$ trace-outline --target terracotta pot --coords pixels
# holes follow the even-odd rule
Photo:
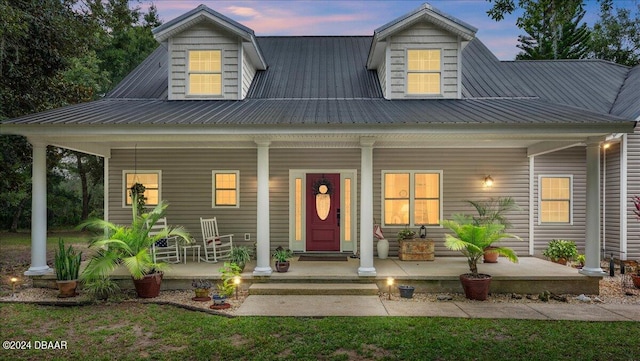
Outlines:
[[[76,292],[77,284],[77,280],[58,280],[56,281],[59,291],[58,298],[63,298],[74,297],[78,294]]]
[[[640,275],[635,274],[631,274],[631,276],[633,283],[636,288],[640,288]]]
[[[138,297],[143,298],[153,298],[159,296],[160,288],[163,276],[163,272],[158,272],[153,274],[145,275],[141,280],[133,279],[133,281]]]
[[[486,247],[484,251],[484,263],[496,263],[498,262],[499,254],[498,252],[492,250],[496,247]]]
[[[282,273],[287,272],[289,268],[290,264],[290,262],[288,261],[280,262],[282,261],[276,261],[275,264],[276,271]]]
[[[553,262],[563,265],[567,265],[567,259],[565,258],[559,258],[554,260],[553,261]]]
[[[487,299],[490,287],[491,279],[490,275],[483,274],[479,274],[479,278],[472,277],[471,274],[460,274],[460,280],[462,284],[466,298],[473,300],[479,300],[483,301]]]

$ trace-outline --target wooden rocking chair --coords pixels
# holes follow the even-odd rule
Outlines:
[[[179,263],[180,261],[178,237],[174,236],[156,241],[152,246],[151,252],[154,264],[160,261],[171,263]],[[166,216],[160,219],[149,229],[149,236],[153,237],[168,227]]]
[[[233,247],[232,242],[233,234],[220,235],[218,229],[217,220],[215,217],[210,219],[205,219],[201,217],[200,219],[204,249],[204,254],[203,261],[215,263],[220,259],[228,258]]]

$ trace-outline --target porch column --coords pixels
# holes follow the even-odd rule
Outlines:
[[[46,254],[47,228],[47,199],[46,176],[46,143],[29,139],[33,149],[32,172],[32,204],[31,227],[31,266],[25,273],[26,276],[40,275],[52,272],[52,269],[47,265]]]
[[[373,261],[373,146],[375,139],[364,137],[360,139],[361,147],[361,173],[360,218],[360,266],[358,269],[358,276],[376,276],[376,271]]]
[[[272,274],[272,270],[270,266],[270,222],[269,199],[269,149],[270,141],[266,140],[256,141],[257,146],[257,232],[256,236],[257,242],[257,264],[253,273],[255,275],[268,276]]]
[[[604,276],[605,274],[600,265],[600,166],[600,141],[592,141],[587,144],[586,151],[587,170],[586,195],[586,235],[585,254],[586,262],[580,273],[590,276]]]

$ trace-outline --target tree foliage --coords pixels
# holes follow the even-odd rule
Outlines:
[[[640,64],[640,3],[637,4],[635,16],[630,9],[622,8],[614,8],[614,4],[613,0],[600,0],[600,20],[594,24],[592,35],[592,50],[590,56],[595,58],[607,60],[630,66],[634,66]]]

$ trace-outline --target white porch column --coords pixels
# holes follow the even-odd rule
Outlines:
[[[376,276],[376,271],[373,261],[373,145],[376,141],[371,138],[366,138],[362,137],[360,141],[361,145],[361,178],[360,213],[360,266],[358,269],[358,276]]]
[[[28,276],[35,275],[40,275],[52,272],[52,269],[47,265],[46,254],[47,228],[47,205],[46,160],[46,143],[29,139],[33,149],[32,172],[32,204],[31,227],[31,266],[24,274]]]
[[[587,170],[586,211],[586,235],[585,254],[586,262],[580,273],[590,276],[604,276],[605,274],[600,265],[600,145],[599,141],[592,141],[587,144],[586,151]]]
[[[266,140],[256,141],[257,146],[257,232],[256,236],[257,242],[257,264],[253,273],[255,275],[268,276],[272,274],[272,270],[270,266],[270,221],[269,198],[269,149],[270,141]]]

